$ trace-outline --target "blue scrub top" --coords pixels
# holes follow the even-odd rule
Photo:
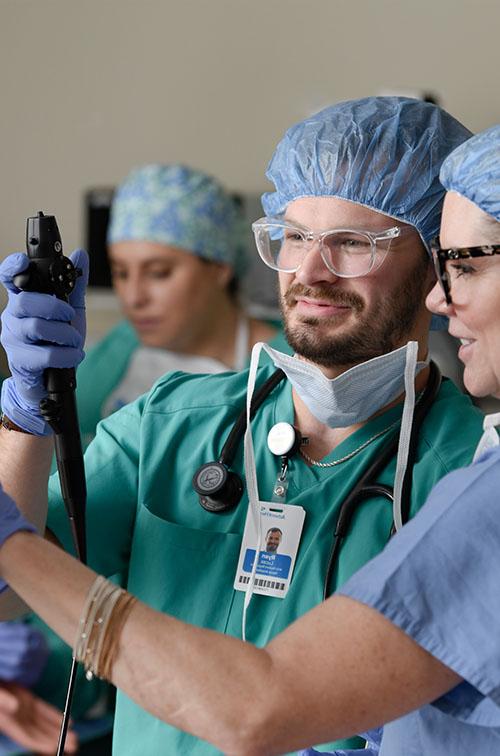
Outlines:
[[[338,592],[374,608],[399,627],[427,651],[462,677],[464,681],[438,700],[384,726],[379,751],[375,745],[372,752],[385,756],[472,756],[497,756],[500,752],[500,567],[500,447],[489,451],[473,466],[453,472],[436,485],[423,509],[388,545],[383,552],[352,577]]]

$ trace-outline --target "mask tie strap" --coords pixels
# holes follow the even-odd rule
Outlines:
[[[245,314],[241,314],[238,321],[235,343],[234,371],[240,371],[244,370],[246,365],[248,352],[250,327],[248,318]]]
[[[257,537],[255,555],[249,582],[246,587],[242,619],[242,639],[246,641],[246,619],[248,607],[252,598],[256,572],[260,551],[262,537],[258,487],[256,474],[254,450],[251,428],[250,408],[255,386],[256,377],[260,355],[263,345],[262,341],[253,345],[251,356],[247,387],[246,406],[247,423],[244,438],[244,466],[248,498],[248,504],[252,516]]]
[[[418,346],[417,341],[410,341],[408,345],[406,358],[404,379],[405,385],[405,395],[398,448],[394,486],[393,517],[396,532],[403,527],[401,505],[402,488],[408,461],[409,449],[415,402],[415,380]]]
[[[483,423],[483,429],[485,430],[489,428],[499,426],[500,424],[500,413],[493,413],[491,414],[485,415]]]
[[[493,413],[485,416],[483,422],[483,433],[475,451],[472,461],[474,464],[484,453],[484,452],[499,445],[500,442],[498,434],[496,430],[496,426],[500,425],[500,413]]]

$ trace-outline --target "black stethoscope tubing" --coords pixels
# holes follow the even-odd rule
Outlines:
[[[218,462],[223,464],[229,468],[234,460],[237,449],[246,430],[247,424],[247,414],[245,409],[239,415],[226,440],[219,456]],[[254,392],[250,407],[250,419],[253,419],[256,412],[275,387],[285,379],[285,374],[282,369],[278,369]]]
[[[394,491],[393,487],[377,483],[371,483],[387,465],[396,452],[399,444],[399,432],[395,432],[388,444],[363,474],[355,486],[341,504],[335,527],[333,544],[326,573],[324,585],[323,598],[327,599],[330,594],[329,588],[337,562],[342,543],[346,536],[356,509],[366,499],[377,496],[386,498],[392,505],[394,501]],[[401,512],[403,525],[409,520],[411,504],[411,489],[413,474],[413,467],[415,460],[420,429],[439,391],[441,384],[441,374],[437,365],[431,361],[428,380],[421,398],[415,407],[410,437],[407,466],[403,480],[401,498]],[[394,523],[390,534],[394,533]]]

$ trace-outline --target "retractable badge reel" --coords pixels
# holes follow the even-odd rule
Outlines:
[[[270,451],[276,456],[281,457],[281,469],[276,480],[273,491],[273,500],[278,501],[284,501],[288,488],[288,481],[287,476],[289,459],[296,454],[302,444],[307,443],[307,439],[303,438],[298,430],[292,424],[285,422],[279,422],[270,429],[267,439],[267,444]]]

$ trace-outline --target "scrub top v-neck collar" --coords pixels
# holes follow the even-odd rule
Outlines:
[[[339,459],[350,454],[367,442],[378,433],[387,428],[401,418],[403,407],[403,401],[375,418],[367,421],[363,426],[352,433],[342,441],[327,455],[319,461],[326,463]],[[300,477],[304,486],[308,487],[315,484],[342,467],[342,463],[328,468],[316,467],[308,464],[298,453],[290,462],[290,484],[294,485],[294,468],[300,464]],[[277,422],[287,422],[293,425],[295,421],[295,414],[293,401],[292,386],[290,382],[286,381],[282,389],[276,397],[272,411],[272,422],[269,429]]]

